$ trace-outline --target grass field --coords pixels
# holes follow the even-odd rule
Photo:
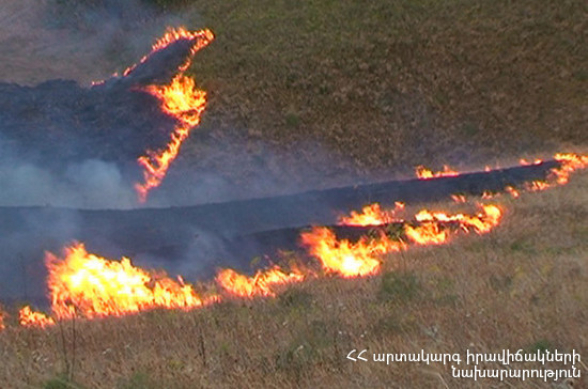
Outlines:
[[[384,273],[373,277],[346,280],[335,277],[322,278],[289,287],[275,299],[235,300],[187,313],[179,311],[154,311],[131,317],[106,319],[92,322],[66,322],[46,330],[25,330],[10,326],[0,334],[0,380],[2,387],[91,388],[132,388],[337,387],[458,388],[477,387],[472,381],[452,378],[449,367],[438,364],[397,363],[389,366],[379,363],[354,363],[344,357],[353,349],[378,353],[425,352],[434,353],[499,352],[504,349],[577,351],[584,356],[588,351],[588,226],[585,221],[588,214],[588,176],[584,173],[566,186],[539,193],[525,193],[517,200],[504,196],[497,200],[505,210],[504,222],[494,231],[485,236],[464,236],[445,246],[416,249],[384,258]],[[547,388],[551,386],[538,380],[523,382],[511,378],[502,384],[494,380],[480,381],[479,387],[516,387]],[[488,363],[485,368],[498,368],[499,364]]]
[[[317,144],[330,161],[322,174],[337,174],[408,173],[416,164],[465,166],[489,164],[574,148],[585,151],[588,141],[588,4],[578,0],[465,1],[389,0],[376,2],[338,1],[203,1],[180,10],[189,27],[211,27],[217,40],[198,55],[191,70],[211,99],[202,123],[181,153],[180,166],[211,169],[236,182],[245,179],[268,147],[277,155],[277,163],[293,163],[273,170],[285,180],[301,180],[298,164],[319,165],[324,157],[311,151]],[[498,198],[505,211],[504,222],[489,235],[460,237],[447,246],[417,249],[384,258],[384,274],[350,281],[328,276],[288,288],[275,299],[237,300],[190,312],[156,311],[119,319],[67,322],[46,330],[7,329],[0,333],[0,388],[79,388],[390,387],[394,388],[553,387],[540,381],[467,381],[452,378],[448,365],[354,363],[344,357],[353,349],[367,349],[371,352],[495,352],[504,349],[579,351],[588,361],[588,174],[580,173],[566,186],[539,193],[525,193],[518,199]],[[126,66],[136,52],[117,33],[97,62],[92,50],[75,50],[83,39],[69,45],[67,57],[54,50],[68,29],[54,28],[45,30],[54,46],[41,50],[42,33],[12,24],[0,29],[3,39],[0,51],[15,53],[0,65],[4,76],[18,82],[68,76],[85,82]],[[36,44],[14,44],[15,30]],[[245,162],[230,159],[236,148],[245,150]],[[142,35],[140,29],[129,31],[130,37]],[[52,68],[41,71],[51,58]],[[576,387],[587,386],[585,377]]]

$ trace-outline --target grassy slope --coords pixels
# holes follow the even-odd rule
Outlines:
[[[201,130],[220,138],[262,139],[289,149],[294,141],[318,140],[339,155],[351,157],[358,168],[392,168],[420,163],[457,162],[463,157],[514,155],[555,148],[567,143],[586,144],[587,102],[587,8],[583,1],[388,1],[360,3],[346,0],[297,2],[287,1],[198,1],[203,20],[218,34],[216,43],[199,54],[193,70],[212,98]],[[566,187],[543,193],[525,195],[515,203],[503,198],[508,210],[503,225],[488,236],[463,238],[449,246],[411,251],[385,261],[390,275],[349,281],[332,278],[299,285],[276,300],[228,303],[192,313],[154,312],[127,318],[77,324],[75,380],[87,387],[297,387],[369,386],[428,387],[468,387],[470,383],[452,380],[442,366],[352,364],[343,357],[353,347],[385,352],[425,350],[443,352],[464,352],[467,347],[488,351],[549,346],[568,350],[574,348],[588,355],[588,264],[587,200],[588,178],[585,174]],[[59,327],[46,331],[8,330],[0,334],[0,387],[35,387],[66,368]],[[64,325],[71,358],[71,323]]]
[[[588,7],[584,1],[458,1],[403,0],[370,2],[324,1],[305,2],[275,1],[250,2],[246,1],[199,2],[198,7],[205,24],[217,32],[217,41],[198,56],[193,69],[212,98],[203,126],[222,134],[234,127],[247,129],[246,137],[273,141],[286,147],[294,141],[314,139],[327,145],[332,152],[352,158],[359,167],[395,167],[426,163],[458,163],[463,159],[476,159],[549,150],[559,147],[562,142],[587,144],[588,100],[585,92],[588,79]]]
[[[540,193],[527,193],[516,201],[505,197],[498,200],[506,209],[504,221],[493,233],[479,237],[464,237],[447,246],[418,249],[385,258],[385,274],[365,279],[345,280],[328,277],[292,287],[276,299],[228,302],[206,309],[189,312],[158,311],[127,318],[77,323],[74,379],[87,387],[108,388],[276,387],[443,387],[443,380],[452,388],[471,387],[472,382],[451,379],[448,368],[438,365],[399,364],[388,366],[372,363],[354,364],[344,358],[350,350],[367,348],[372,352],[414,352],[423,349],[429,352],[464,353],[466,349],[489,353],[505,348],[533,350],[539,348],[575,349],[585,356],[588,352],[588,261],[588,197],[588,175],[584,173],[567,186]],[[60,328],[44,331],[9,329],[0,335],[0,381],[19,388],[38,385],[66,368]],[[72,322],[63,324],[68,358],[72,360]],[[527,383],[511,380],[508,387],[548,387],[539,382]]]

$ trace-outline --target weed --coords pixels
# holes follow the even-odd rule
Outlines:
[[[382,277],[378,297],[385,301],[390,301],[407,302],[418,296],[421,289],[421,286],[416,276],[409,272],[387,272]]]

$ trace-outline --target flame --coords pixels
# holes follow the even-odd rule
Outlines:
[[[405,233],[408,238],[415,243],[421,245],[433,245],[442,244],[447,242],[449,237],[449,231],[441,229],[438,223],[432,222],[427,222],[415,227],[408,225],[405,228]]]
[[[301,238],[303,245],[308,246],[310,254],[319,259],[325,272],[338,274],[344,277],[351,277],[371,275],[377,273],[380,267],[380,262],[376,257],[380,255],[402,250],[408,248],[404,242],[391,239],[382,232],[378,238],[371,238],[363,237],[357,243],[352,243],[347,240],[338,240],[335,235],[330,229],[323,227],[314,227],[311,232],[302,233]],[[421,210],[414,218],[419,223],[416,227],[405,223],[403,232],[408,239],[418,245],[434,245],[448,242],[451,230],[443,227],[441,223],[455,223],[465,232],[474,231],[479,234],[487,233],[499,224],[502,213],[496,205],[481,205],[483,211],[473,216],[462,214],[451,215],[441,212],[431,212],[427,210]],[[372,212],[375,207],[365,207],[364,211]]]
[[[441,177],[458,176],[460,173],[454,170],[448,166],[444,164],[443,171],[435,172],[428,169],[421,165],[416,168],[416,174],[419,179],[428,179]]]
[[[447,243],[449,237],[449,230],[442,229],[439,223],[457,223],[463,231],[468,232],[472,229],[479,234],[487,233],[499,224],[502,214],[501,210],[495,205],[481,205],[483,211],[474,216],[471,216],[463,214],[449,215],[443,212],[436,212],[432,213],[427,210],[422,210],[415,216],[415,220],[423,224],[413,227],[407,224],[405,227],[405,233],[414,243],[422,245],[437,244]]]
[[[353,226],[363,226],[388,224],[398,219],[395,216],[396,212],[404,209],[404,203],[396,202],[394,210],[388,210],[384,211],[378,203],[374,203],[364,207],[360,213],[352,211],[350,216],[343,216],[339,218],[339,224]]]
[[[177,156],[183,142],[189,135],[193,127],[198,125],[206,103],[206,92],[196,89],[194,79],[183,74],[192,62],[190,56],[185,63],[179,67],[178,73],[169,85],[161,86],[152,85],[145,88],[145,91],[153,95],[159,100],[162,111],[177,119],[178,123],[171,136],[171,140],[165,149],[157,151],[148,151],[146,155],[138,158],[139,165],[143,167],[143,174],[144,182],[135,185],[140,202],[145,202],[150,191],[161,184],[171,164]],[[195,42],[191,49],[192,55],[215,39],[213,33],[208,29],[192,32],[181,29],[171,29],[155,43],[151,53],[142,59],[143,62],[150,55],[176,41],[182,39],[191,39]],[[126,76],[133,68],[125,70]]]
[[[1,332],[4,328],[5,330],[4,319],[5,315],[3,311],[0,308],[0,330]]]
[[[217,283],[228,292],[236,296],[250,298],[256,296],[276,296],[271,287],[278,285],[282,285],[292,283],[301,282],[306,277],[302,274],[297,272],[287,273],[283,271],[275,265],[273,268],[258,271],[254,276],[250,277],[240,274],[231,269],[224,269],[219,272],[216,278]]]
[[[584,169],[588,167],[588,155],[581,155],[570,153],[565,154],[563,153],[558,153],[553,158],[560,162],[561,166],[557,168],[552,171],[555,176],[557,184],[561,185],[568,184],[570,175],[577,170]]]
[[[186,39],[193,40],[194,43],[191,49],[191,55],[193,55],[202,48],[208,45],[214,39],[214,35],[211,30],[207,29],[200,30],[193,32],[188,31],[183,27],[175,28],[171,27],[167,29],[166,33],[153,44],[151,52],[140,59],[139,63],[143,63],[152,55],[156,52],[179,40]],[[183,72],[191,65],[191,58],[187,58],[186,62],[179,67],[179,72]],[[135,64],[124,71],[122,76],[126,76],[129,74],[136,68],[137,64]]]
[[[452,200],[456,202],[457,203],[465,203],[467,202],[467,198],[463,195],[451,195]]]
[[[177,156],[182,143],[189,135],[192,128],[199,124],[201,115],[204,111],[206,100],[206,93],[196,89],[194,80],[180,74],[174,78],[171,84],[167,86],[150,86],[145,90],[160,100],[162,110],[179,120],[180,124],[174,131],[172,138],[166,149],[157,153],[148,151],[148,156],[142,156],[137,160],[144,169],[144,183],[135,185],[140,201],[144,203],[150,190],[160,185],[165,176],[170,165]]]
[[[510,194],[513,198],[517,198],[520,196],[520,192],[518,190],[511,186],[507,186],[506,188],[505,186],[505,191]]]
[[[124,258],[119,262],[110,260],[88,253],[82,243],[66,248],[64,260],[48,253],[46,259],[49,272],[48,282],[53,314],[59,318],[68,318],[78,313],[89,318],[111,315],[118,316],[158,307],[187,309],[199,307],[207,302],[197,295],[191,285],[184,284],[181,280],[175,281],[163,275],[151,274],[132,265],[129,259]]]
[[[76,244],[65,249],[65,256],[62,260],[48,253],[46,259],[49,272],[48,282],[53,314],[51,318],[26,306],[19,313],[20,325],[45,327],[54,324],[56,319],[70,318],[78,314],[90,318],[112,315],[119,316],[157,307],[190,309],[221,301],[219,294],[204,298],[196,294],[192,286],[169,278],[164,274],[157,274],[133,267],[129,259],[125,258],[118,262],[87,253],[83,244]],[[435,245],[449,242],[452,236],[460,232],[482,234],[487,233],[500,223],[502,212],[497,205],[480,205],[481,211],[473,215],[429,211],[425,209],[415,214],[413,223],[404,223],[401,236],[405,239],[394,239],[386,235],[385,228],[374,227],[374,231],[380,232],[378,237],[364,236],[354,243],[347,240],[338,240],[333,231],[325,227],[316,227],[301,235],[301,240],[311,255],[317,258],[326,273],[349,277],[375,275],[381,268],[381,255],[408,249],[410,243],[417,245]],[[307,269],[287,272],[275,265],[250,277],[229,269],[219,270],[216,279],[217,284],[229,294],[240,297],[275,296],[277,286],[303,281],[313,275]],[[395,217],[395,212],[404,209],[404,204],[396,203],[395,208],[390,210],[382,209],[379,204],[372,204],[363,208],[362,212],[352,212],[350,216],[341,217],[339,222],[346,225],[365,226],[381,226],[405,221]],[[553,170],[552,182],[536,181],[525,186],[529,190],[541,190],[557,184],[566,184],[574,171],[588,167],[588,157],[575,154],[557,154],[555,158],[560,162],[560,167]],[[510,186],[505,189],[515,197],[520,193]],[[183,105],[170,103],[168,107],[178,107],[181,112]],[[0,310],[0,329],[4,328],[2,312]],[[485,192],[483,197],[495,196]]]
[[[554,156],[554,159],[560,163],[560,166],[551,170],[549,175],[546,180],[529,182],[524,185],[524,189],[531,192],[542,191],[557,185],[564,185],[568,183],[570,175],[574,173],[577,170],[588,168],[588,154],[587,156],[571,153],[559,153]],[[518,191],[511,187],[506,187],[506,191],[516,198],[520,195]],[[521,165],[529,165],[532,164],[525,160],[521,160]],[[536,159],[533,164],[538,164],[542,163],[542,160]]]
[[[323,227],[314,227],[312,231],[301,234],[301,240],[304,246],[308,246],[310,254],[319,259],[324,270],[328,273],[333,273],[338,274],[344,277],[351,277],[372,275],[378,272],[380,268],[380,262],[375,256],[394,251],[400,251],[403,245],[402,242],[394,241],[382,235],[379,239],[362,238],[356,243],[352,243],[347,240],[338,240],[333,232],[327,228]]]
[[[482,195],[482,199],[492,199],[498,195],[496,194],[488,191],[484,191]]]
[[[34,327],[45,328],[51,326],[55,324],[54,320],[43,313],[39,312],[32,311],[29,306],[24,306],[19,312],[19,325],[26,327]]]

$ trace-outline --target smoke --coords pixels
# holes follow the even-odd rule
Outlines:
[[[251,258],[243,258],[225,247],[226,237],[206,225],[180,224],[170,215],[163,221],[150,214],[123,215],[119,218],[104,210],[137,208],[138,204],[134,185],[140,178],[139,167],[113,158],[119,154],[117,146],[134,143],[117,128],[100,123],[106,129],[110,128],[116,137],[105,131],[87,131],[85,126],[74,128],[72,122],[78,119],[64,110],[58,112],[70,120],[56,121],[47,137],[38,137],[37,147],[46,151],[37,153],[31,145],[32,131],[45,131],[39,108],[38,96],[33,96],[33,105],[24,107],[22,116],[36,126],[13,126],[0,141],[0,204],[2,215],[0,224],[0,299],[23,299],[36,301],[44,297],[46,271],[43,261],[45,250],[60,254],[63,247],[78,239],[88,243],[88,251],[114,259],[129,255],[138,266],[163,268],[171,274],[182,274],[188,279],[210,277],[218,266],[246,267]],[[69,79],[84,84],[109,77],[114,71],[121,71],[147,53],[153,41],[170,25],[180,25],[188,19],[193,28],[199,16],[194,11],[162,15],[138,0],[121,2],[113,0],[74,2],[23,0],[6,0],[0,10],[0,52],[4,53],[0,66],[0,78],[23,85],[34,85],[49,79]],[[219,140],[206,136],[215,130],[196,127],[162,185],[150,194],[148,207],[169,207],[219,202],[292,193],[313,189],[356,184],[369,180],[369,175],[353,170],[353,162],[343,158],[330,158],[328,153],[315,144],[307,143],[277,147],[244,134]],[[86,150],[96,143],[112,145],[111,159],[101,154],[96,158],[84,158]],[[49,138],[56,132],[65,142],[56,142],[63,150],[55,152]],[[159,233],[158,246],[150,246],[151,226]],[[93,107],[88,107],[79,118],[93,118]],[[128,124],[115,115],[106,115],[122,127]],[[224,220],[213,223],[230,229],[232,220]],[[57,99],[48,99],[51,110],[59,106]],[[122,109],[127,106],[108,101],[99,101]],[[19,149],[12,143],[16,137],[20,140]],[[98,121],[88,120],[94,130]],[[116,226],[123,219],[127,221],[124,227]],[[101,210],[92,214],[83,209]],[[78,104],[77,95],[69,99]],[[59,163],[47,160],[48,154]],[[242,220],[237,229],[248,223]],[[59,98],[69,104],[61,93]]]
[[[23,85],[35,85],[46,80],[62,78],[75,80],[86,86],[93,81],[102,80],[136,62],[148,51],[153,41],[163,33],[167,27],[188,24],[193,27],[199,25],[200,18],[195,9],[184,8],[181,13],[162,12],[145,1],[133,0],[94,0],[90,1],[34,0],[3,0],[0,9],[0,50],[2,57],[0,64],[0,80],[14,82]]]
[[[107,209],[116,208],[130,208],[136,204],[136,195],[130,181],[126,179],[120,169],[115,163],[96,160],[85,160],[75,163],[70,163],[63,169],[57,170],[36,164],[20,158],[9,151],[9,147],[0,140],[0,196],[0,206],[50,206],[54,207]]]
[[[148,205],[160,207],[167,206],[186,206],[198,204],[214,203],[291,194],[312,190],[366,183],[379,178],[371,172],[356,169],[352,160],[344,156],[334,155],[317,143],[309,142],[300,142],[278,147],[260,139],[253,140],[238,135],[218,140],[206,136],[208,129],[197,126],[184,144],[178,158],[174,163],[162,185],[151,192]],[[387,172],[387,179],[394,178]]]

